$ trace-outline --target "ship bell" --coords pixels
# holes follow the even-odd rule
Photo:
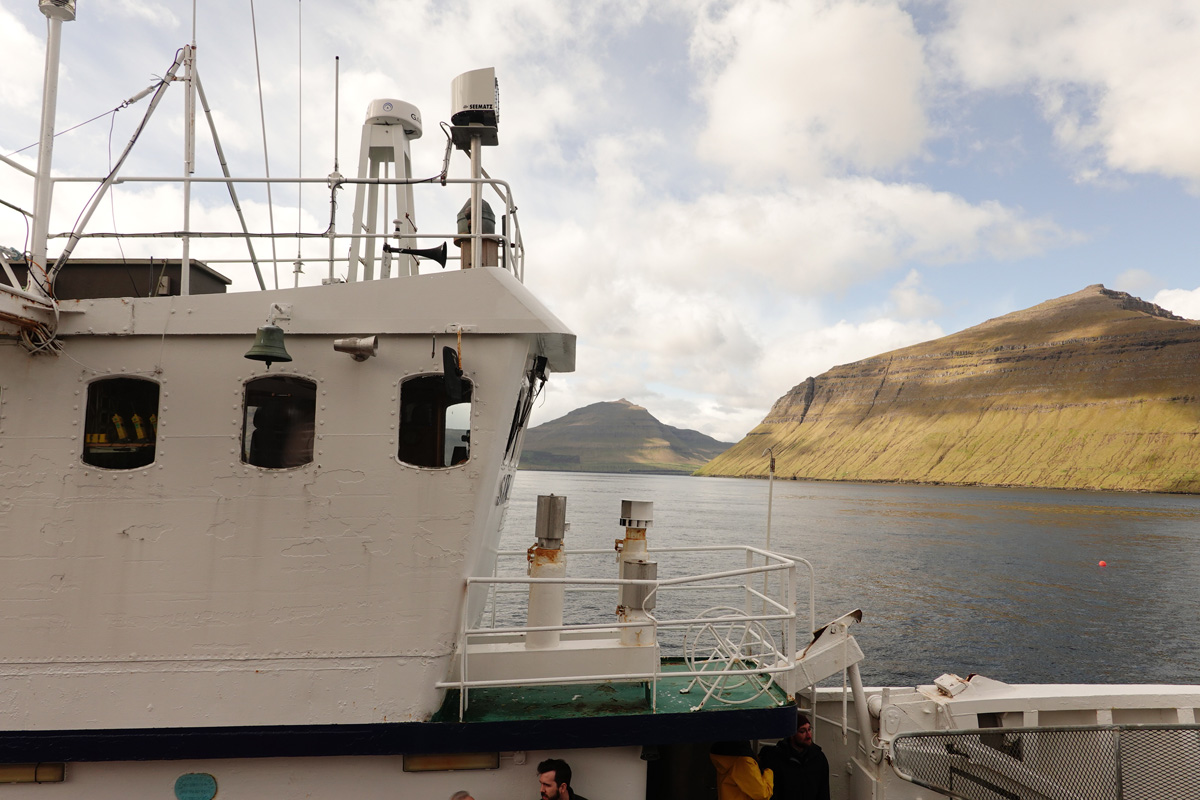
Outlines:
[[[248,359],[264,361],[268,369],[272,362],[289,362],[293,360],[286,350],[284,344],[284,331],[276,325],[266,325],[258,328],[255,342],[249,350],[243,356]]]

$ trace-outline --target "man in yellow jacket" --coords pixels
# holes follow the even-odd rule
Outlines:
[[[710,759],[716,769],[718,800],[770,800],[773,793],[773,772],[769,769],[760,771],[749,741],[715,742],[710,751]]]

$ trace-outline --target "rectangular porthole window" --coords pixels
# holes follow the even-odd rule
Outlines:
[[[461,398],[452,400],[448,391],[445,378],[441,375],[427,375],[403,381],[400,391],[401,418],[400,425],[399,461],[417,466],[436,468],[449,467],[466,462],[470,455],[470,432],[472,387],[469,381],[461,379]]]
[[[316,383],[306,379],[288,376],[272,376],[255,379],[246,383],[245,388],[242,457],[244,463],[268,469],[281,469],[302,466],[313,461]]]
[[[57,783],[65,781],[65,763],[41,763],[17,764],[0,764],[0,784],[11,783]]]
[[[88,398],[84,430],[83,462],[93,466],[110,469],[132,469],[149,465],[155,460],[156,440],[160,388],[158,383],[149,380],[129,378],[106,378],[92,382],[88,388]]]

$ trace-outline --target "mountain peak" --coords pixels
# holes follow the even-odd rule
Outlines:
[[[761,452],[770,446],[777,458],[777,473],[798,478],[1200,493],[1200,475],[1195,468],[1194,443],[1200,431],[1195,405],[1200,397],[1200,322],[1188,321],[1138,297],[1095,285],[933,340],[837,367],[799,384],[776,402],[763,422],[742,440],[704,468],[702,475],[763,475],[767,468]]]
[[[561,417],[527,431],[520,468],[600,472],[637,472],[690,474],[729,446],[694,430],[679,429],[662,423],[644,408],[623,398],[616,401],[601,401],[572,411]]]
[[[1038,346],[1109,335],[1155,336],[1170,331],[1190,329],[1197,325],[1154,304],[1124,292],[1107,289],[1101,284],[1094,284],[1079,291],[991,319],[947,336],[903,348],[872,358],[927,356],[967,350]]]

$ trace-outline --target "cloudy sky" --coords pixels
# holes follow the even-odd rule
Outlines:
[[[495,65],[501,83],[501,147],[485,151],[485,168],[513,183],[528,251],[526,282],[579,335],[578,372],[554,377],[533,422],[545,422],[584,404],[624,397],[674,425],[737,441],[792,386],[831,367],[951,332],[1097,283],[1136,294],[1190,318],[1200,318],[1200,8],[1199,0],[721,0],[495,0],[459,2],[444,0],[204,0],[196,22],[199,71],[232,171],[259,176],[266,170],[255,43],[271,176],[326,175],[334,155],[334,56],[340,56],[340,160],[343,173],[354,173],[364,109],[373,97],[396,97],[421,107],[427,134],[413,145],[415,173],[433,176],[441,167],[451,79],[461,71]],[[79,19],[64,26],[58,131],[97,119],[57,138],[54,168],[61,175],[103,175],[142,118],[147,101],[110,113],[164,72],[192,34],[191,3],[79,0]],[[0,0],[6,55],[0,90],[0,153],[33,166],[37,137],[46,26],[34,0]],[[322,230],[328,217],[328,195],[309,190],[244,193],[251,228]],[[180,174],[183,90],[172,86],[126,172]],[[178,225],[177,200],[168,188],[125,187],[98,211],[92,228],[145,224]],[[71,225],[91,188],[63,185],[56,195],[54,230]],[[453,196],[417,208],[424,229],[449,230],[461,198]],[[0,163],[0,198],[31,209],[30,183]],[[26,225],[18,214],[0,207],[0,244],[24,248]],[[200,192],[193,218],[201,223],[222,219],[217,194]],[[207,134],[198,146],[198,174],[219,174]],[[302,281],[318,282],[325,268],[310,262]],[[279,259],[291,265],[295,242],[280,244]],[[466,173],[460,156],[451,174]]]

